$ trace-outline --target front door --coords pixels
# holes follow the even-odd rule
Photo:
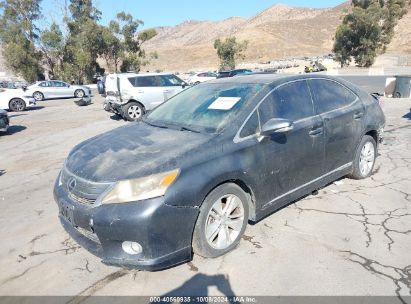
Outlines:
[[[302,186],[311,182],[322,175],[324,171],[323,163],[324,159],[324,128],[322,120],[315,112],[310,92],[306,80],[299,80],[282,85],[269,95],[258,108],[261,126],[272,118],[280,118],[287,119],[293,122],[293,129],[287,133],[275,134],[268,138],[263,138],[257,147],[258,158],[264,162],[262,169],[263,178],[267,190],[264,198],[260,198],[263,203],[260,207],[265,208],[276,203],[279,198],[286,196]]]
[[[169,74],[171,75],[159,75],[158,78],[161,88],[162,86],[163,92],[163,101],[165,101],[177,94],[183,90],[183,81],[174,75]]]

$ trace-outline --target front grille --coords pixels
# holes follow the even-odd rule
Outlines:
[[[79,203],[84,204],[90,205],[95,203],[97,199],[112,183],[99,183],[86,180],[75,175],[70,172],[64,167],[61,174],[61,183],[63,187],[68,193],[71,198]]]

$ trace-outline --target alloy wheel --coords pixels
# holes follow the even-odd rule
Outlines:
[[[206,219],[205,228],[206,240],[210,246],[216,249],[226,249],[236,240],[241,231],[244,224],[244,208],[240,198],[233,194],[229,194],[222,197],[215,202],[209,212]]]
[[[25,108],[25,104],[23,100],[17,99],[15,100],[13,100],[11,106],[12,110],[18,112],[23,111]]]
[[[85,94],[84,91],[80,90],[77,90],[75,95],[76,95],[77,98],[81,98],[84,97]]]
[[[374,145],[370,142],[366,142],[363,147],[361,151],[359,162],[360,171],[363,176],[367,176],[371,171],[373,167],[375,160],[375,152]]]
[[[142,115],[142,111],[140,107],[136,105],[133,105],[129,107],[127,112],[129,116],[130,117],[135,120],[141,117]]]
[[[41,94],[43,93],[37,92],[33,94],[33,98],[37,101],[42,101],[43,99],[43,95]]]

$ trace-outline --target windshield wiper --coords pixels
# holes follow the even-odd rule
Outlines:
[[[151,123],[147,122],[149,121],[143,120],[143,122],[150,126],[160,128],[166,129],[170,128],[164,125],[158,125]]]
[[[181,126],[180,131],[187,131],[197,133],[201,133],[200,131],[196,130],[186,127],[182,127]]]

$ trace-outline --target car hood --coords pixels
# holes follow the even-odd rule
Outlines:
[[[180,168],[188,162],[195,149],[203,149],[205,144],[211,140],[214,136],[209,134],[204,134],[154,127],[140,122],[121,127],[88,140],[75,147],[70,153],[65,164],[66,169],[77,176],[95,182],[112,182],[122,180],[135,178]]]

